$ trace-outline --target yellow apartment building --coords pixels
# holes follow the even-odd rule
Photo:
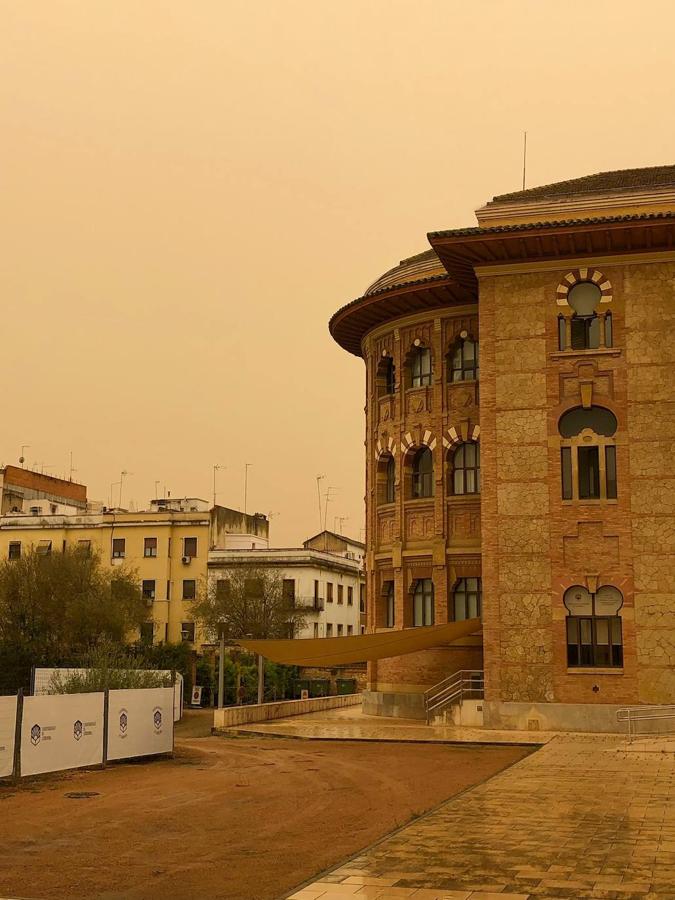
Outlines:
[[[38,475],[41,490],[17,501],[15,491],[12,510],[0,516],[0,559],[18,559],[31,547],[44,554],[61,551],[69,546],[100,554],[103,563],[112,566],[124,566],[135,573],[148,607],[148,621],[138,637],[150,643],[187,641],[198,646],[201,642],[192,618],[191,604],[206,579],[208,550],[230,548],[263,549],[268,546],[268,519],[260,514],[251,516],[220,506],[209,508],[208,502],[195,498],[153,500],[148,511],[132,512],[126,510],[101,508],[98,512],[87,512],[70,505],[72,500],[59,480]],[[27,473],[13,480],[28,482]]]

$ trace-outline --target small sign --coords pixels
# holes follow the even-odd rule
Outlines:
[[[196,685],[192,687],[191,702],[191,706],[196,707],[200,707],[201,705],[203,687]]]
[[[301,700],[308,700],[309,698],[309,692],[307,689],[303,689],[302,691],[301,689]]]

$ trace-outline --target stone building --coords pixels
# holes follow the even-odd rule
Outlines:
[[[334,315],[329,326],[337,343],[366,362],[366,474],[368,630],[398,629],[481,616],[483,633],[462,642],[370,664],[366,709],[374,713],[422,715],[424,690],[460,669],[485,670],[484,722],[491,727],[614,729],[619,706],[675,703],[675,340],[675,166],[604,173],[496,197],[476,212],[478,226],[428,234],[431,249],[402,261]]]

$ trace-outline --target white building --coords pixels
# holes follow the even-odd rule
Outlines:
[[[360,543],[329,532],[324,532],[304,542],[303,548],[261,549],[212,549],[208,555],[208,578],[211,585],[224,578],[227,570],[237,567],[266,568],[277,570],[283,580],[283,590],[306,615],[306,625],[298,636],[302,638],[349,636],[365,632],[365,582],[363,565],[364,545]],[[324,545],[334,549],[316,549]]]

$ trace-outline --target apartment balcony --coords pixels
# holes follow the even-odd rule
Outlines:
[[[321,612],[324,608],[324,602],[323,598],[307,597],[294,597],[294,608],[310,612]]]

